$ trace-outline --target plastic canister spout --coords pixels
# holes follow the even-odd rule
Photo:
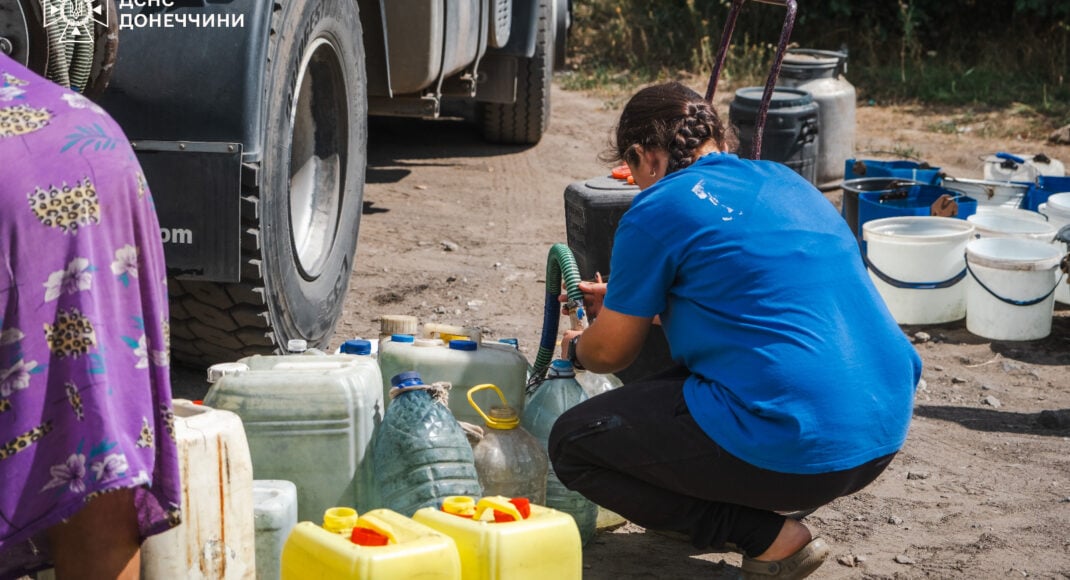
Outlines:
[[[397,539],[393,529],[389,523],[371,514],[367,514],[357,519],[350,535],[350,540],[352,543],[364,546],[384,546],[397,543]]]
[[[355,509],[345,507],[332,507],[325,511],[323,519],[323,528],[330,532],[338,534],[348,538],[352,530],[356,526],[358,519],[358,515]]]
[[[287,343],[287,352],[293,354],[299,354],[304,352],[308,350],[307,341],[303,339],[290,339]]]
[[[476,502],[474,498],[467,496],[449,496],[443,499],[441,510],[446,513],[469,519],[473,518],[476,512]]]
[[[372,346],[370,341],[361,339],[351,339],[345,341],[340,348],[340,353],[344,354],[361,355],[370,355],[372,351]]]

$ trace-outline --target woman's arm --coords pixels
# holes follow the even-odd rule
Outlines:
[[[568,359],[569,353],[569,343],[573,337],[582,334],[582,338],[577,341],[577,359],[585,369],[598,373],[616,372],[629,366],[635,359],[640,351],[652,322],[651,318],[638,317],[619,313],[603,306],[596,320],[584,331],[565,331],[562,340],[562,358]]]

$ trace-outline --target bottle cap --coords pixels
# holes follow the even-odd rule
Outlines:
[[[507,344],[519,349],[519,342],[517,338],[502,338],[497,341],[500,343]]]
[[[385,546],[389,544],[389,537],[371,529],[360,527],[353,527],[350,536],[350,541],[355,544],[363,546]]]
[[[575,370],[573,365],[568,360],[562,359],[556,359],[551,362],[550,370],[551,376],[562,377],[575,376]]]
[[[302,339],[290,339],[287,343],[287,352],[294,353],[298,353],[305,352],[308,348],[306,340]]]
[[[395,334],[405,334],[416,335],[418,327],[418,321],[417,317],[409,315],[382,315],[380,318],[380,336],[387,336]]]
[[[473,351],[477,350],[477,342],[470,340],[466,340],[454,339],[449,342],[449,348],[453,350],[469,351]]]
[[[341,533],[352,528],[356,525],[358,518],[357,510],[347,507],[333,507],[328,509],[324,512],[323,521],[323,528],[334,533]]]
[[[340,351],[345,354],[362,355],[371,355],[371,341],[360,339],[351,339],[345,341],[341,346]]]
[[[391,387],[405,387],[423,384],[420,374],[416,371],[407,371],[394,375],[391,379]]]
[[[476,502],[474,498],[467,496],[448,496],[443,499],[441,507],[441,511],[454,515],[471,519],[475,513],[476,506]]]
[[[407,334],[392,334],[390,340],[393,342],[410,343],[414,342],[415,338],[413,335]]]
[[[219,380],[224,376],[237,374],[249,370],[249,366],[244,363],[236,362],[230,362],[228,363],[220,363],[210,366],[207,370],[207,382],[214,383]]]

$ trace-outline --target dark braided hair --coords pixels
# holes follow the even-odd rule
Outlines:
[[[618,123],[614,146],[602,156],[606,162],[636,161],[633,146],[640,145],[645,149],[660,149],[669,153],[667,174],[684,168],[695,162],[695,151],[711,139],[721,151],[734,151],[738,143],[735,134],[724,125],[711,105],[698,93],[678,82],[670,82],[644,88],[634,95],[625,106]]]

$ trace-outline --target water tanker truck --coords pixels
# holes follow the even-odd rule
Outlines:
[[[173,357],[184,363],[206,364],[275,351],[295,337],[319,347],[329,342],[341,311],[354,261],[363,198],[369,116],[436,117],[449,102],[474,103],[475,119],[488,141],[509,144],[536,144],[549,124],[551,71],[562,64],[571,11],[570,0],[3,0],[0,4],[0,50],[91,97],[120,123],[138,155],[157,208],[168,263]]]

